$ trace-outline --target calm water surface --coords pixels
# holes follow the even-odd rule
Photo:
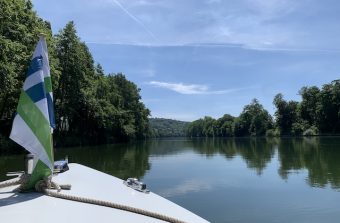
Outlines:
[[[310,223],[317,222],[340,222],[340,138],[332,137],[325,138],[273,139],[221,139],[207,140],[199,139],[195,140],[179,139],[156,140],[132,144],[110,145],[98,147],[56,149],[56,158],[60,159],[68,155],[71,162],[77,162],[118,177],[125,178],[134,176],[142,179],[151,190],[188,209],[212,222],[243,222],[247,223],[286,222]],[[7,171],[23,170],[23,155],[16,156],[0,156],[0,180]]]

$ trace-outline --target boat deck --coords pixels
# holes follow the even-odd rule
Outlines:
[[[46,223],[44,222],[53,223],[67,222],[78,223],[111,222],[123,222],[128,223],[132,222],[145,223],[154,223],[163,221],[140,215],[120,210],[110,208],[50,197],[35,192],[29,193],[13,193],[12,191],[15,187],[0,189],[0,216],[1,222],[5,222]],[[70,170],[55,176],[53,180],[60,184],[71,184],[73,188],[69,191],[63,190],[62,193],[89,198],[102,200],[130,206],[158,213],[187,222],[202,223],[207,223],[207,221],[185,209],[151,192],[147,194],[139,192],[124,185],[122,180],[112,176],[87,167],[79,164],[69,164]]]

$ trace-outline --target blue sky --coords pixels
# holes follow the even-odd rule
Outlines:
[[[257,98],[272,115],[275,111],[272,101],[276,93],[282,93],[287,100],[300,100],[298,92],[301,87],[315,85],[320,87],[324,84],[340,78],[340,2],[335,0],[213,0],[42,0],[33,0],[34,8],[41,17],[51,22],[54,34],[63,28],[68,21],[74,20],[80,37],[89,47],[96,61],[102,65],[106,73],[123,72],[128,79],[136,83],[141,89],[142,100],[151,111],[153,117],[160,117],[191,121],[206,116],[217,118],[227,113],[237,116],[253,98]]]

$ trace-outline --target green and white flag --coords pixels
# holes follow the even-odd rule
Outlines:
[[[17,109],[17,113],[14,119],[10,138],[34,155],[34,169],[27,189],[32,188],[37,181],[52,174],[54,159],[52,141],[52,131],[55,126],[54,121],[53,101],[51,80],[49,63],[48,60],[48,54],[46,42],[44,37],[41,37],[35,49],[26,78],[20,97]]]

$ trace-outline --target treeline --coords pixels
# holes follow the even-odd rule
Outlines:
[[[176,120],[160,118],[150,118],[149,120],[150,126],[150,130],[151,132],[150,137],[156,138],[163,137],[185,137],[186,135],[186,131],[187,127],[189,124],[189,122],[180,121]]]
[[[277,94],[274,98],[273,103],[276,107],[276,111],[273,118],[263,107],[256,98],[250,104],[245,106],[242,112],[237,118],[227,114],[217,120],[210,117],[205,117],[195,121],[190,124],[187,129],[187,136],[192,137],[232,137],[255,136],[266,136],[270,137],[277,136],[306,136],[326,134],[340,134],[340,80],[335,80],[330,83],[324,85],[321,89],[315,86],[309,87],[303,87],[299,92],[302,98],[301,102],[293,101],[286,101],[281,94]]]
[[[45,33],[49,50],[49,56],[53,86],[54,101],[56,121],[56,128],[54,132],[54,143],[61,146],[70,145],[78,145],[107,143],[117,141],[144,138],[149,134],[149,128],[148,117],[150,113],[141,101],[140,90],[135,84],[127,80],[123,74],[105,74],[100,64],[95,64],[92,56],[87,46],[78,36],[73,22],[69,22],[57,35],[52,36],[50,23],[39,18],[33,8],[31,1],[19,0],[2,0],[0,6],[1,17],[0,30],[0,150],[15,146],[8,139],[19,96],[34,48],[38,40],[39,33]]]

